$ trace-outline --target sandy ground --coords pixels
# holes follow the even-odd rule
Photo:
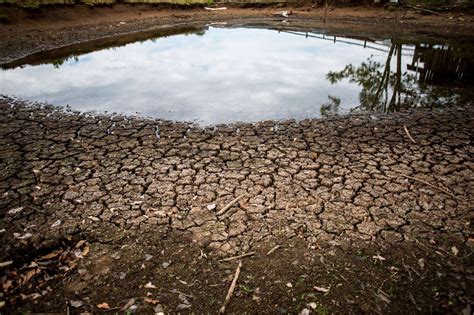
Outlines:
[[[472,210],[473,172],[473,106],[469,103],[442,110],[422,109],[387,115],[355,116],[318,120],[267,122],[201,128],[183,123],[118,116],[86,115],[47,106],[31,105],[5,97],[0,100],[0,275],[1,279],[0,312],[79,312],[116,311],[168,313],[217,313],[223,302],[240,259],[243,266],[228,308],[229,313],[371,314],[430,313],[470,313],[474,299]],[[283,8],[236,9],[213,13],[200,9],[178,10],[137,7],[131,13],[127,6],[91,9],[79,6],[76,10],[56,8],[33,16],[7,8],[13,23],[0,25],[0,61],[7,62],[34,52],[98,38],[180,23],[232,20],[244,23],[282,23],[271,14]],[[468,42],[472,39],[472,17],[458,14],[434,16],[397,12],[360,8],[329,11],[327,24],[322,24],[322,9],[290,8],[295,14],[287,21],[290,25],[379,34],[442,36]],[[221,262],[222,258],[249,253],[248,257]]]

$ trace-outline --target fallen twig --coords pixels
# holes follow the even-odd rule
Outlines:
[[[271,249],[267,252],[267,256],[271,255],[271,254],[279,248],[280,248],[280,245],[277,245]]]
[[[221,262],[234,260],[237,259],[246,257],[251,256],[255,254],[255,252],[250,252],[248,253],[242,254],[240,255],[227,258],[219,260],[221,261]]]
[[[214,11],[226,10],[228,8],[224,7],[213,8],[209,7],[205,7],[204,6],[205,10]]]
[[[240,261],[238,265],[235,273],[234,278],[226,296],[225,300],[223,304],[219,310],[219,314],[224,314],[227,306],[229,303],[233,293],[234,292],[237,281],[240,274],[240,271],[242,266],[242,262]]]
[[[409,5],[406,5],[406,7],[416,10],[417,10],[433,14],[440,15],[441,15],[440,13],[430,10],[423,8],[421,8]]]
[[[458,200],[461,199],[456,196],[448,191],[444,189],[429,183],[425,181],[408,175],[403,174],[399,174],[402,176],[406,178],[414,180],[422,183],[440,191],[443,192],[448,195]]]
[[[223,214],[230,208],[238,201],[246,195],[244,194],[243,194],[234,199],[223,207],[220,211],[217,212],[216,215],[219,216]]]
[[[405,126],[407,125],[403,125],[404,130],[411,141],[415,144],[417,143],[414,139],[409,132],[407,127]]]

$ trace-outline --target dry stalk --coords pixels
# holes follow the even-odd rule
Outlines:
[[[455,199],[459,200],[461,198],[459,198],[450,192],[442,188],[429,183],[425,181],[408,175],[403,174],[399,174],[402,176],[406,178],[414,180],[422,183],[433,188],[445,193],[446,194],[454,198]]]
[[[255,252],[251,252],[243,254],[236,256],[234,256],[227,258],[219,260],[222,262],[231,261],[237,259],[246,257],[251,256],[255,254]]]
[[[224,314],[229,303],[233,293],[235,289],[236,284],[239,277],[241,268],[242,266],[242,262],[240,261],[237,267],[231,286],[230,286],[224,302],[220,309],[219,310],[219,314]]]
[[[415,144],[417,143],[411,135],[407,127],[405,126],[407,125],[403,125],[404,130],[407,135],[411,141]]]
[[[272,248],[272,249],[267,252],[267,256],[271,255],[274,251],[275,252],[279,247],[280,249],[280,245],[276,245],[276,246]]]
[[[237,202],[242,198],[246,196],[247,195],[243,194],[234,199],[223,207],[223,208],[215,214],[218,216],[219,216],[223,214],[229,209]]]

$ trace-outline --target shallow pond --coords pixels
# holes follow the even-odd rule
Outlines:
[[[473,86],[474,60],[471,47],[459,47],[442,42],[406,41],[398,39],[375,39],[367,37],[354,38],[334,36],[325,32],[288,31],[257,28],[227,28],[213,26],[190,30],[183,30],[149,39],[143,38],[131,43],[110,43],[108,48],[102,44],[87,48],[80,46],[39,54],[4,66],[0,73],[0,93],[11,96],[58,105],[68,105],[77,110],[135,114],[179,121],[193,121],[204,125],[242,121],[249,122],[269,120],[315,118],[357,111],[392,111],[415,106],[446,106],[467,98]]]

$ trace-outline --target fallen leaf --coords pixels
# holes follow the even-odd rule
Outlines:
[[[453,247],[452,245],[451,250],[455,257],[456,256],[457,256],[459,252],[459,251],[454,245]]]
[[[108,303],[104,303],[106,302],[95,305],[98,307],[96,308],[103,309],[110,309],[110,305],[109,307]]]
[[[23,279],[23,284],[27,283],[36,273],[37,275],[38,270],[37,269],[33,269],[33,270],[28,271]]]
[[[82,255],[83,257],[87,255],[88,254],[90,249],[88,245],[86,245],[83,250],[82,253]]]
[[[5,267],[10,265],[14,262],[12,261],[6,261],[4,262],[0,262],[0,267]]]
[[[78,248],[82,246],[86,241],[85,240],[81,240],[76,244],[75,248]]]
[[[39,258],[39,260],[47,260],[53,258],[57,256],[63,252],[62,250],[58,250],[51,252],[52,253],[46,255]]]
[[[70,305],[75,308],[78,308],[82,306],[83,304],[83,302],[79,300],[77,301],[70,301]]]
[[[5,281],[3,284],[3,288],[5,292],[6,291],[12,286],[12,282],[11,280],[7,280],[9,281]]]
[[[327,288],[315,286],[314,289],[317,291],[325,293],[329,292],[330,288]]]
[[[159,303],[159,300],[157,300],[149,298],[145,298],[144,301],[147,303],[153,304],[154,305]]]
[[[157,289],[157,287],[150,282],[148,282],[144,287],[144,288],[151,289]]]

